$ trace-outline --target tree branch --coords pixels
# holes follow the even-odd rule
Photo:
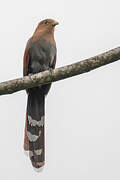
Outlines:
[[[22,90],[29,88],[35,87],[41,84],[46,84],[52,82],[53,82],[67,78],[80,74],[88,72],[102,66],[116,61],[120,59],[120,47],[119,47],[109,51],[82,61],[66,66],[59,68],[54,69],[56,70],[50,71],[46,71],[36,74],[28,76],[25,76],[25,77],[0,83],[0,95],[9,94]]]

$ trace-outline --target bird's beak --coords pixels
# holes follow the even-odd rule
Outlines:
[[[52,23],[52,25],[53,27],[59,24],[57,21],[56,21]]]

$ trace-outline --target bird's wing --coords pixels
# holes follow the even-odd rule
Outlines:
[[[56,63],[56,54],[55,56],[52,64],[52,68],[55,69]]]
[[[23,63],[23,75],[26,76],[27,74],[29,61],[30,59],[30,41],[31,43],[30,39],[29,39],[26,46],[24,54]]]

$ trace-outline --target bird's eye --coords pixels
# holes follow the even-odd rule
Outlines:
[[[47,20],[43,23],[48,24],[48,21]]]

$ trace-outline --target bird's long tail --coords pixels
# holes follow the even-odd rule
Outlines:
[[[25,134],[24,145],[24,149],[29,151],[29,156],[32,163],[33,167],[38,168],[42,167],[44,165],[45,157],[45,149],[44,132],[44,122],[45,104],[45,97],[44,93],[40,92],[40,90],[36,88],[32,88],[28,95],[27,110],[26,121]]]

